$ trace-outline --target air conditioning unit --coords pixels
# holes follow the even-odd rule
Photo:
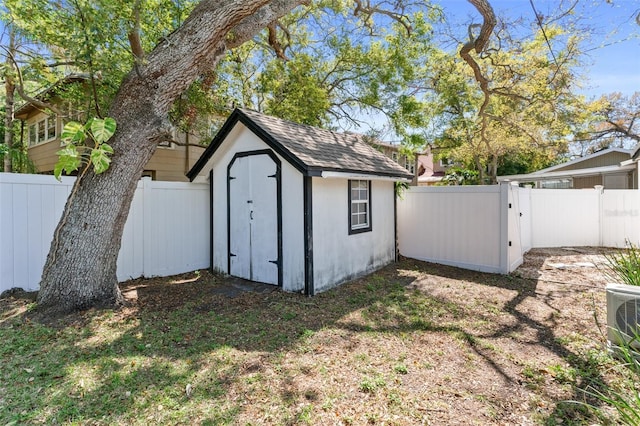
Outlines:
[[[607,306],[608,343],[611,350],[622,345],[630,343],[630,346],[640,350],[640,286],[635,286],[615,284],[607,284],[606,288]]]

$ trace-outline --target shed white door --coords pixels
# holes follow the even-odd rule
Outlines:
[[[278,227],[277,188],[277,165],[269,155],[262,154],[237,157],[229,170],[229,247],[230,251],[229,268],[230,275],[270,284],[278,284]]]

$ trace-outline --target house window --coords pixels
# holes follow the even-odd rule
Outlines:
[[[57,135],[56,133],[57,125],[57,119],[56,114],[52,115],[46,119],[47,125],[47,134],[46,136],[47,140],[55,139]]]
[[[37,124],[37,133],[38,143],[40,143],[46,141],[46,118],[45,120],[39,121]]]
[[[391,157],[393,161],[398,162],[398,153],[396,152],[392,152]]]
[[[64,116],[64,123],[68,122],[73,121],[81,123],[85,122],[85,114],[82,108],[77,105],[69,104],[67,106],[67,113],[65,118]]]
[[[29,135],[29,146],[32,146],[53,140],[57,137],[57,115],[52,115],[52,116],[44,118],[34,123],[29,125],[28,129]]]
[[[450,159],[445,157],[441,159],[440,160],[440,166],[445,167],[447,167],[453,165],[453,161]]]
[[[361,180],[349,180],[349,234],[371,231],[371,190],[370,192],[371,181]]]
[[[30,125],[29,126],[29,146],[33,146],[37,144],[37,137],[36,124],[32,124]]]
[[[406,158],[405,161],[405,167],[411,174],[415,174],[415,163],[414,161],[409,159],[410,158]]]
[[[140,178],[149,177],[153,180],[156,180],[156,171],[154,170],[144,170]]]

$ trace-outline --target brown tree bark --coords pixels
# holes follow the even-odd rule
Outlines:
[[[483,23],[480,28],[478,36],[474,38],[472,33],[474,29],[473,25],[469,27],[469,41],[463,45],[459,53],[462,58],[470,67],[474,73],[474,77],[479,84],[484,96],[483,102],[478,112],[478,116],[481,120],[479,137],[482,143],[488,144],[486,133],[488,122],[486,112],[490,99],[492,93],[489,87],[489,79],[484,75],[478,64],[471,54],[474,49],[476,53],[482,52],[486,47],[497,21],[494,11],[488,0],[468,0],[478,11],[483,16]],[[484,183],[484,171],[477,158],[475,166],[478,168],[480,184]],[[493,180],[497,180],[496,176],[490,172],[490,176]]]
[[[168,113],[173,103],[199,75],[215,66],[228,48],[237,46],[248,40],[269,24],[303,2],[295,0],[202,0],[182,26],[163,41],[143,60],[137,57],[138,63],[124,80],[107,114],[116,120],[118,128],[110,143],[115,151],[111,167],[104,174],[84,173],[77,179],[58,226],[45,264],[38,297],[38,310],[45,315],[55,315],[96,306],[115,306],[123,301],[117,285],[116,263],[124,227],[136,186],[145,165],[154,153],[158,143],[168,137],[170,129]]]

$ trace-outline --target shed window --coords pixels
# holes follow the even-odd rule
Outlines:
[[[349,180],[349,234],[371,231],[371,192],[370,190],[371,182],[364,180]]]

